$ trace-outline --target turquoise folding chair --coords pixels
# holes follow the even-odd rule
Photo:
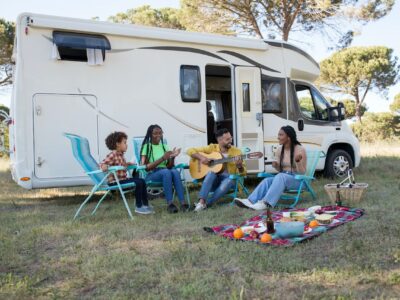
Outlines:
[[[295,175],[295,179],[300,180],[300,185],[298,189],[294,190],[286,190],[280,199],[283,203],[278,202],[277,206],[283,206],[292,208],[295,207],[299,200],[302,200],[302,194],[308,192],[311,196],[313,200],[316,200],[316,194],[311,185],[311,182],[315,179],[314,175],[316,167],[319,161],[319,159],[325,157],[325,153],[321,151],[315,150],[317,151],[306,151],[307,157],[307,163],[306,170],[305,174],[299,175],[301,174]],[[267,172],[261,172],[263,173],[258,173],[257,177],[265,178],[275,176],[275,174],[265,173]],[[290,201],[292,202],[290,205]]]
[[[74,220],[78,217],[81,211],[95,193],[99,191],[106,191],[90,215],[94,215],[102,202],[111,191],[115,190],[119,190],[121,196],[130,218],[133,219],[132,213],[125,197],[126,193],[134,190],[135,186],[135,183],[120,184],[116,173],[117,171],[127,169],[127,170],[140,169],[140,167],[132,166],[126,168],[122,166],[115,166],[109,167],[107,172],[104,172],[100,169],[98,164],[92,156],[90,152],[89,144],[87,139],[83,137],[74,134],[64,133],[64,136],[70,140],[74,157],[78,162],[93,182],[94,186],[89,195],[80,206],[75,214]],[[114,186],[109,186],[106,181],[107,177],[112,173],[118,183]]]
[[[161,194],[163,191],[163,186],[162,182],[146,180],[147,190],[149,195],[155,196]],[[144,138],[144,136],[133,137],[133,145],[134,155],[136,160],[138,164],[140,164],[141,158],[140,152],[141,148]],[[188,168],[187,164],[179,164],[173,167],[178,170],[180,174],[181,178],[185,191],[186,200],[190,208],[190,199],[189,192],[186,181],[184,177],[183,170]],[[144,166],[140,166],[139,173],[141,178],[145,179],[147,175],[147,171],[146,171]],[[174,199],[176,193],[174,189]],[[165,138],[164,140],[165,144],[167,141]]]

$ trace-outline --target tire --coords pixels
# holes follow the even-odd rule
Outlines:
[[[337,149],[329,152],[328,156],[326,160],[324,172],[324,176],[330,178],[340,177],[339,178],[346,176],[347,174],[348,169],[352,169],[354,165],[353,161],[350,155],[347,151],[341,149]]]

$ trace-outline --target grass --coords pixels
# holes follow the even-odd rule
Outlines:
[[[11,180],[7,160],[0,160],[0,299],[44,298],[84,298],[195,299],[291,299],[295,298],[320,299],[362,299],[369,298],[382,299],[399,298],[400,294],[400,200],[400,145],[376,145],[362,145],[362,164],[355,172],[357,181],[369,183],[369,188],[363,200],[357,206],[365,209],[367,214],[360,219],[338,228],[310,241],[287,248],[265,246],[231,241],[203,232],[202,227],[230,223],[238,223],[256,213],[227,205],[219,206],[198,214],[190,213],[168,214],[163,199],[152,201],[157,213],[151,216],[136,216],[131,222],[119,198],[103,203],[96,216],[72,222],[72,216],[89,191],[88,187],[61,189],[25,190],[19,187]],[[317,203],[321,205],[328,204],[329,200],[323,189],[324,184],[332,181],[320,178],[314,185],[319,197]],[[317,204],[309,199],[298,206],[307,207]]]

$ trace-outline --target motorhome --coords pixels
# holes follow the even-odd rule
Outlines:
[[[231,131],[236,146],[264,152],[265,159],[247,161],[249,173],[255,174],[260,171],[273,171],[265,161],[273,157],[278,146],[277,133],[282,125],[291,125],[296,129],[301,143],[308,149],[321,149],[327,156],[320,160],[317,169],[324,170],[327,175],[344,175],[347,169],[360,165],[359,143],[343,119],[341,107],[332,107],[312,83],[319,75],[319,65],[310,55],[292,44],[278,41],[233,37],[123,24],[23,13],[17,19],[13,58],[15,62],[14,83],[11,105],[10,144],[12,177],[19,184],[26,189],[82,185],[90,182],[74,159],[68,140],[63,136],[64,132],[77,134],[88,138],[93,156],[100,162],[108,152],[104,140],[109,133],[118,130],[126,132],[130,138],[144,135],[149,124],[160,124],[169,144],[184,149],[209,143],[215,129],[226,127]],[[178,162],[188,162],[188,157],[181,153]],[[127,158],[133,157],[132,146],[128,149]]]

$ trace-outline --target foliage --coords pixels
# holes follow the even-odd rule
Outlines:
[[[370,183],[362,202],[350,205],[364,208],[367,213],[359,219],[339,227],[305,243],[301,243],[293,247],[273,247],[246,242],[232,241],[202,231],[203,226],[238,223],[259,213],[219,203],[199,214],[189,213],[167,214],[165,199],[152,200],[157,214],[145,216],[135,215],[135,220],[129,220],[120,198],[106,199],[95,216],[73,222],[71,218],[79,205],[89,193],[90,187],[24,190],[12,181],[7,161],[0,159],[0,210],[2,214],[0,220],[0,299],[45,299],[49,298],[82,299],[263,299],[397,299],[399,294],[399,267],[400,247],[398,242],[400,201],[398,201],[400,173],[400,143],[383,149],[378,143],[370,146],[361,144],[362,161],[360,167],[355,170],[356,181]],[[312,182],[318,196],[318,202],[307,199],[301,202],[299,207],[330,204],[329,200],[324,191],[324,185],[331,182],[322,178]],[[129,203],[133,208],[134,200],[132,194],[127,193]],[[192,200],[197,201],[197,192],[191,192]],[[368,155],[363,154],[367,147],[372,152]],[[89,203],[89,208],[93,209],[96,203]]]
[[[392,112],[400,114],[400,93],[395,96],[393,101],[391,105],[390,104],[390,109]]]
[[[352,125],[353,131],[359,140],[367,142],[373,142],[379,140],[400,140],[400,117],[388,112],[382,113],[366,113],[364,117],[364,122],[360,123],[359,122]]]
[[[180,29],[184,29],[183,25],[179,22],[179,10],[174,8],[167,8],[155,9],[148,5],[145,5],[132,9],[127,10],[127,12],[118,14],[109,18],[110,21],[117,23],[130,23],[151,26],[169,28]]]
[[[170,8],[166,7],[166,8],[155,9],[148,5],[144,5],[134,9],[130,9],[123,13],[119,13],[115,16],[111,16],[109,20],[116,23],[127,23],[166,28],[170,28],[191,31],[227,34],[233,34],[233,32],[230,28],[230,24],[226,23],[224,15],[222,13],[201,8],[198,4],[199,0],[181,0],[181,9]]]
[[[4,118],[0,113],[0,157],[5,156],[9,155],[8,154],[7,150],[9,149],[9,133],[7,124],[1,122],[5,121],[4,120]],[[8,107],[1,104],[0,105],[0,111],[4,111],[8,116],[9,113],[9,109]]]
[[[287,0],[216,0],[200,0],[199,5],[208,9],[220,11],[229,16],[232,27],[238,32],[242,31],[263,38],[267,37],[274,38],[275,34],[280,35],[283,40],[288,41],[290,32],[297,31],[315,31],[328,33],[331,35],[337,32],[338,38],[343,46],[347,46],[350,42],[354,34],[353,30],[344,31],[343,28],[348,28],[348,26],[343,26],[344,21],[349,26],[353,23],[364,25],[370,21],[378,19],[390,12],[394,4],[394,0],[367,0],[363,1],[353,0],[338,0],[334,1],[306,0],[293,1]]]
[[[15,27],[14,23],[7,21],[3,19],[0,19],[0,86],[7,85],[12,83],[12,64],[11,59],[13,48]]]
[[[353,47],[342,50],[335,53],[330,57],[324,60],[320,63],[321,69],[321,73],[319,81],[339,88],[340,92],[353,96],[356,103],[356,115],[361,121],[361,106],[364,101],[367,94],[370,90],[379,93],[383,94],[387,93],[387,88],[397,82],[398,78],[399,67],[397,63],[398,58],[392,55],[394,50],[381,46],[374,46],[370,47]]]

